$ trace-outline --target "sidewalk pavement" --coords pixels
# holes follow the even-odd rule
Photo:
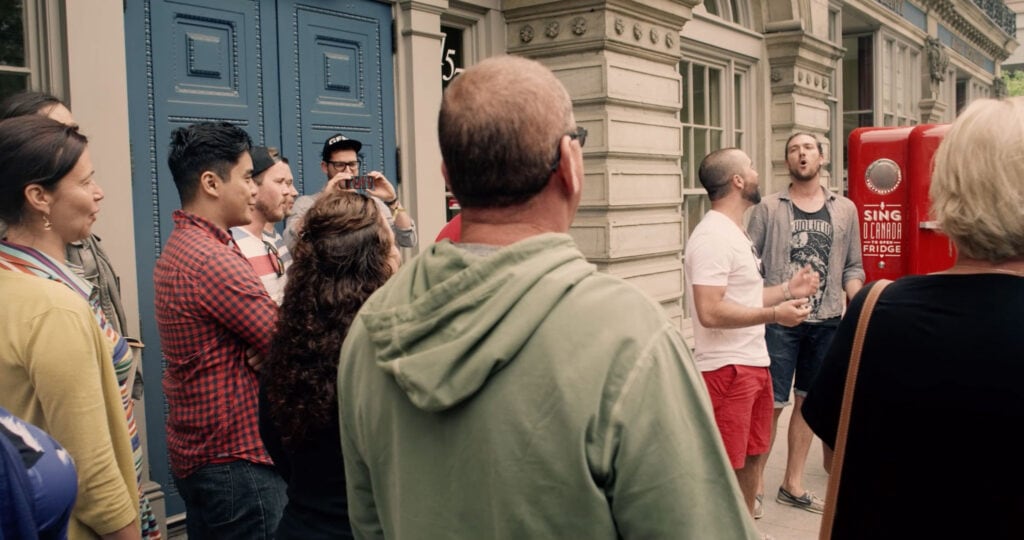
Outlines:
[[[821,515],[777,503],[776,496],[785,473],[787,454],[787,436],[789,421],[792,409],[792,404],[784,410],[779,420],[775,446],[769,457],[764,474],[765,485],[764,510],[764,518],[755,521],[759,530],[770,535],[776,540],[817,540],[821,519]],[[822,452],[820,439],[814,437],[805,468],[804,487],[812,491],[821,498],[825,499],[828,477],[822,466]]]

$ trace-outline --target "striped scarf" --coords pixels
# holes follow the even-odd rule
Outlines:
[[[143,538],[149,540],[160,539],[159,529],[148,499],[142,492],[142,472],[143,460],[142,449],[134,414],[134,403],[130,396],[132,383],[129,379],[133,359],[132,352],[127,342],[114,328],[104,315],[101,307],[99,290],[90,283],[77,275],[64,264],[41,252],[29,247],[0,240],[0,269],[25,273],[64,284],[77,293],[88,302],[103,334],[109,339],[113,346],[112,360],[118,384],[122,404],[124,408],[131,444],[140,500],[140,514]]]

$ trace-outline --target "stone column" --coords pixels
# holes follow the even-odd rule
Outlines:
[[[823,144],[825,157],[831,157],[832,153],[827,135],[830,130],[842,130],[842,125],[832,126],[832,114],[827,101],[835,95],[836,72],[839,60],[843,55],[843,49],[823,38],[805,31],[799,24],[789,25],[773,23],[768,25],[768,32],[765,36],[770,66],[771,96],[771,127],[772,133],[769,151],[773,165],[773,174],[764,187],[764,193],[772,193],[788,185],[788,171],[783,156],[784,143],[793,132],[800,131],[814,134]],[[841,170],[843,164],[832,164],[831,171]],[[823,168],[822,180],[827,183],[826,172]]]
[[[441,160],[437,137],[437,120],[442,94],[440,71],[441,55],[441,15],[448,7],[448,0],[398,0],[397,5],[396,33],[397,109],[406,113],[399,114],[398,145],[400,152],[399,169],[403,175],[399,195],[416,220],[420,246],[412,249],[416,252],[432,243],[435,236],[445,223],[446,217],[442,202],[445,189],[441,169]]]
[[[682,326],[683,271],[680,257],[683,239],[681,176],[682,133],[678,115],[681,99],[679,33],[700,0],[653,0],[644,3],[624,0],[573,2],[542,0],[504,0],[503,5],[507,26],[507,52],[541,60],[554,71],[572,96],[577,123],[590,132],[584,149],[585,175],[583,199],[571,232],[583,252],[600,270],[630,280],[662,304],[675,321]]]

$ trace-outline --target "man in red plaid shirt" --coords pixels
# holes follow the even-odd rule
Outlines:
[[[156,319],[167,364],[162,381],[169,409],[166,427],[171,466],[176,485],[186,505],[189,539],[224,538],[271,539],[286,501],[285,487],[259,437],[257,405],[259,361],[266,354],[276,321],[276,307],[249,262],[234,243],[228,229],[251,222],[257,191],[252,179],[251,141],[246,132],[228,123],[200,123],[172,131],[168,161],[183,207],[173,213],[175,227],[154,269]]]

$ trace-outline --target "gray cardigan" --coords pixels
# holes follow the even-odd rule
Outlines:
[[[833,242],[829,257],[827,283],[817,315],[818,320],[841,316],[845,307],[845,285],[852,280],[865,278],[862,261],[857,210],[852,201],[822,188],[833,228]],[[779,284],[789,279],[790,241],[792,234],[793,206],[788,189],[765,197],[761,203],[751,209],[747,229],[755,248],[760,255],[765,269],[765,285],[770,286]]]

